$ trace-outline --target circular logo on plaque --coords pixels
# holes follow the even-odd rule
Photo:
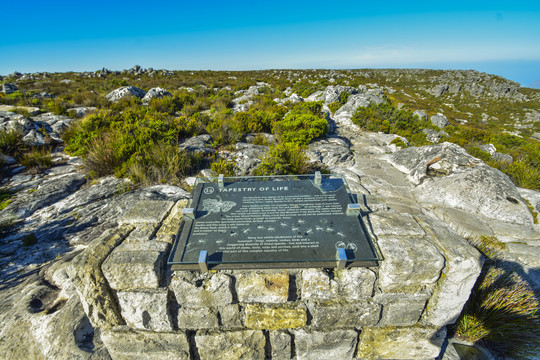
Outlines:
[[[215,189],[212,187],[206,187],[203,192],[206,194],[210,194],[214,193]]]

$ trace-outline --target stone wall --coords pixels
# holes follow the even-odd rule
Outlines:
[[[398,213],[365,201],[364,220],[384,258],[379,267],[343,269],[241,270],[199,272],[167,270],[166,259],[181,219],[181,209],[186,206],[187,200],[171,201],[146,200],[123,215],[116,230],[104,233],[75,258],[68,272],[91,323],[100,330],[101,338],[113,359],[330,359],[433,359],[438,355],[446,334],[446,325],[455,322],[481,269],[482,262],[480,254],[438,219],[422,214]],[[379,208],[374,213],[368,209]]]

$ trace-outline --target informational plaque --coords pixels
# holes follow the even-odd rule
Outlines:
[[[358,266],[376,266],[381,258],[366,232],[358,206],[349,192],[343,177],[316,174],[309,176],[285,176],[273,178],[246,177],[238,178],[200,178],[196,183],[189,206],[184,212],[183,220],[169,260],[172,270],[268,268],[329,267]]]

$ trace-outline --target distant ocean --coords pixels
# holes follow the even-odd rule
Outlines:
[[[469,69],[478,70],[478,71],[501,76],[507,79],[520,83],[522,87],[530,87],[540,89],[540,60],[508,60],[506,61],[496,61],[471,63],[449,64],[450,66],[454,65],[456,69]]]

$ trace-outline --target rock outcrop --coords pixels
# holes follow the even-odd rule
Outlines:
[[[124,86],[112,91],[108,94],[106,96],[107,100],[111,101],[112,102],[116,102],[124,98],[129,97],[135,97],[141,99],[146,95],[146,92],[141,89],[138,88],[133,86]]]

